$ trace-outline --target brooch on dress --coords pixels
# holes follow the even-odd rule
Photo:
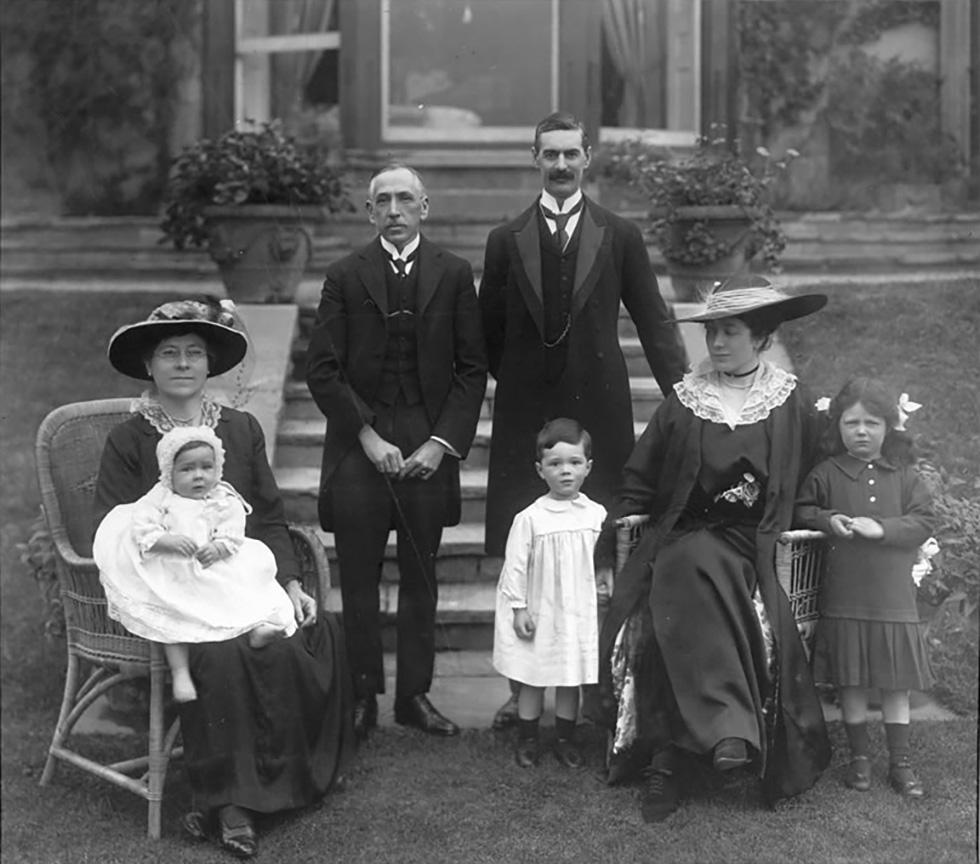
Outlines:
[[[742,481],[715,496],[714,501],[717,502],[721,500],[731,503],[743,503],[747,508],[751,508],[759,498],[761,487],[756,478],[751,473],[745,472]]]

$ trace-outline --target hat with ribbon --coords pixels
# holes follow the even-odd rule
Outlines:
[[[199,334],[205,340],[209,356],[208,377],[220,375],[233,368],[244,359],[248,348],[248,340],[245,334],[234,327],[237,321],[233,301],[208,298],[179,300],[166,303],[153,310],[146,320],[121,327],[111,337],[108,347],[108,358],[113,367],[123,374],[139,380],[151,380],[146,368],[146,358],[164,338],[191,333]]]
[[[788,295],[779,290],[769,280],[757,275],[751,274],[732,277],[724,282],[716,283],[707,297],[703,307],[693,315],[674,319],[678,322],[701,322],[739,316],[760,310],[771,312],[773,320],[784,321],[806,316],[821,309],[827,302],[827,295],[815,293]]]

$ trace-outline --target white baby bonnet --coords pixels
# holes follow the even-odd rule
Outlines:
[[[173,464],[177,453],[188,443],[202,443],[211,447],[215,456],[216,470],[219,481],[223,475],[224,451],[222,443],[210,426],[177,426],[164,434],[157,445],[156,452],[160,473],[160,483],[169,490],[173,490],[172,480]]]

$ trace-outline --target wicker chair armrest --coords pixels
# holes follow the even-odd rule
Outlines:
[[[316,599],[318,610],[324,610],[327,604],[329,591],[331,586],[329,561],[321,540],[315,530],[308,526],[289,523],[288,529],[301,569],[301,581],[304,591]]]
[[[630,530],[635,527],[642,525],[649,522],[650,518],[649,514],[630,514],[616,519],[617,530]]]
[[[793,529],[795,530],[784,531],[779,535],[778,542],[786,544],[800,541],[825,539],[827,535],[823,532],[814,530],[804,529]]]

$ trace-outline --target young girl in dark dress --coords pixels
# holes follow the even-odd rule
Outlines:
[[[827,562],[821,589],[819,619],[815,636],[814,678],[837,686],[852,759],[844,780],[847,787],[864,792],[870,788],[871,768],[866,717],[869,689],[879,688],[890,763],[889,777],[892,787],[905,797],[920,798],[925,793],[909,762],[909,689],[926,690],[934,684],[915,601],[916,593],[911,573],[918,547],[931,535],[933,520],[929,491],[912,466],[911,445],[895,395],[880,380],[858,377],[847,383],[830,405],[830,434],[832,455],[815,467],[805,480],[796,507],[796,524],[829,534]]]

